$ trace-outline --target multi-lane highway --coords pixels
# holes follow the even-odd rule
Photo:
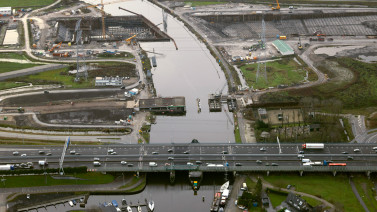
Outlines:
[[[303,150],[300,144],[281,144],[281,152],[279,155],[279,148],[277,144],[182,144],[138,145],[122,145],[80,146],[71,145],[67,151],[64,162],[64,167],[81,166],[86,166],[90,169],[96,169],[100,170],[105,168],[110,169],[128,171],[133,171],[137,168],[149,168],[149,162],[156,162],[158,167],[186,167],[187,163],[191,163],[196,167],[208,167],[208,164],[215,164],[233,167],[237,166],[240,171],[243,167],[263,167],[272,165],[282,167],[286,166],[293,167],[299,167],[303,165],[298,155],[300,154],[312,161],[318,161],[329,160],[335,163],[347,163],[347,167],[377,166],[377,153],[373,149],[374,145],[370,144],[325,144],[324,150]],[[37,161],[46,159],[50,168],[58,168],[58,164],[63,148],[58,146],[33,147],[23,146],[7,146],[0,149],[0,164],[17,164],[33,162],[35,168],[40,168]],[[93,162],[95,158],[99,158],[101,166],[94,167]],[[127,162],[127,164],[121,164],[121,160]],[[16,150],[19,155],[12,155]],[[42,155],[39,151],[43,151]],[[300,151],[304,151],[303,155]]]

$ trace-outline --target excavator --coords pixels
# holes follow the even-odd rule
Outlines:
[[[272,10],[280,10],[280,6],[278,0],[276,0],[277,4],[276,9],[275,7],[271,7]]]
[[[62,42],[61,42],[57,44],[47,51],[49,51],[49,52],[53,53],[55,48],[60,48],[62,44]]]

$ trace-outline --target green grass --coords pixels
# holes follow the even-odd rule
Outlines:
[[[374,196],[375,192],[371,189],[374,188],[374,184],[373,181],[369,180],[365,175],[360,174],[358,175],[354,175],[354,177],[352,179],[355,185],[360,196],[370,211],[377,211],[377,202]]]
[[[204,2],[200,1],[185,1],[186,4],[191,3],[192,8],[193,7],[200,6],[212,5],[219,4],[225,4],[229,2],[210,1],[202,1]]]
[[[0,85],[0,90],[8,89],[18,87],[24,86],[29,84],[26,83],[23,83],[9,82],[1,82]]]
[[[360,210],[361,206],[354,195],[348,181],[348,176],[339,174],[335,177],[329,175],[321,174],[323,175],[306,174],[302,177],[295,175],[286,175],[271,175],[263,178],[267,181],[271,183],[276,186],[280,187],[285,188],[288,184],[295,185],[297,191],[306,193],[311,194],[324,199],[334,204],[338,209],[351,212]]]
[[[0,7],[25,7],[42,6],[46,6],[51,4],[55,2],[57,0],[10,0],[12,1],[4,0],[0,0]]]
[[[46,181],[46,177],[42,175],[19,176],[5,176],[4,179],[6,179],[5,184],[5,188],[22,187],[48,186],[59,185],[70,185],[99,184],[103,184],[112,182],[115,178],[111,175],[106,175],[96,172],[88,172],[90,173],[80,174],[74,175],[74,177],[80,178],[85,180],[57,180],[52,178],[51,176],[47,175],[47,184]],[[0,187],[4,187],[4,183]]]
[[[311,81],[316,79],[308,68],[304,66],[300,66],[297,62],[294,61],[292,57],[288,57],[272,62],[268,62],[266,66],[267,78],[267,83],[265,79],[264,80],[263,72],[261,72],[257,81],[256,79],[257,69],[258,65],[257,63],[251,64],[244,64],[239,67],[241,70],[245,78],[247,83],[251,88],[252,85],[254,89],[261,89],[271,87],[276,87],[279,85],[291,85],[299,83],[303,81],[307,70],[309,73],[309,80]]]
[[[0,53],[0,58],[13,59],[24,60],[28,60],[28,58],[26,57],[24,52],[20,53],[8,52],[3,52],[5,53]]]
[[[334,59],[334,61],[338,63],[340,68],[346,68],[350,70],[354,73],[354,79],[348,82],[339,84],[339,83],[331,81],[321,85],[308,88],[289,90],[283,95],[279,93],[273,94],[269,94],[265,97],[270,101],[274,99],[281,101],[285,101],[287,98],[299,100],[304,97],[313,97],[319,100],[340,100],[344,109],[359,109],[373,107],[377,106],[377,87],[375,86],[377,83],[377,63],[366,63],[350,58],[345,57]],[[321,70],[325,72],[332,72],[322,65]],[[262,102],[264,97],[261,97]]]
[[[34,64],[28,63],[24,64],[20,63],[6,62],[0,62],[0,73],[4,73],[13,71],[23,69],[29,68],[37,66],[41,65],[39,64]]]
[[[234,116],[235,129],[234,130],[235,142],[238,143],[242,143],[242,141],[239,128],[238,121],[238,117],[236,116]]]
[[[300,197],[302,198],[309,204],[314,207],[322,204],[321,203],[321,202],[315,199],[308,197],[304,196]]]
[[[286,200],[287,196],[288,195],[284,195],[281,193],[275,192],[270,190],[270,192],[268,194],[269,197],[272,205],[274,208],[278,206],[284,201]]]

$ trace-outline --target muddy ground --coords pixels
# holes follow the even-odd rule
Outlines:
[[[133,109],[121,108],[116,109],[88,109],[84,111],[81,110],[77,111],[60,112],[56,113],[51,113],[41,114],[37,115],[40,121],[47,123],[56,124],[114,124],[114,121],[118,121],[121,119],[125,120],[130,115],[132,115]]]

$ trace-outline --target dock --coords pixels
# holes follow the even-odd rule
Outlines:
[[[209,108],[210,112],[221,112],[222,108],[221,107],[221,94],[220,96],[213,94],[209,94],[208,99]]]
[[[56,205],[60,205],[60,204],[64,205],[68,205],[68,202],[74,199],[75,200],[84,199],[84,201],[82,202],[77,201],[78,203],[76,204],[80,204],[80,208],[82,203],[85,205],[86,204],[89,197],[89,195],[84,195],[86,196],[78,196],[66,197],[53,201],[49,202],[51,201],[40,202],[39,204],[33,206],[22,208],[17,210],[17,212],[28,211],[33,210],[37,210],[41,208],[42,208],[46,209],[47,207],[52,206],[56,207]]]

